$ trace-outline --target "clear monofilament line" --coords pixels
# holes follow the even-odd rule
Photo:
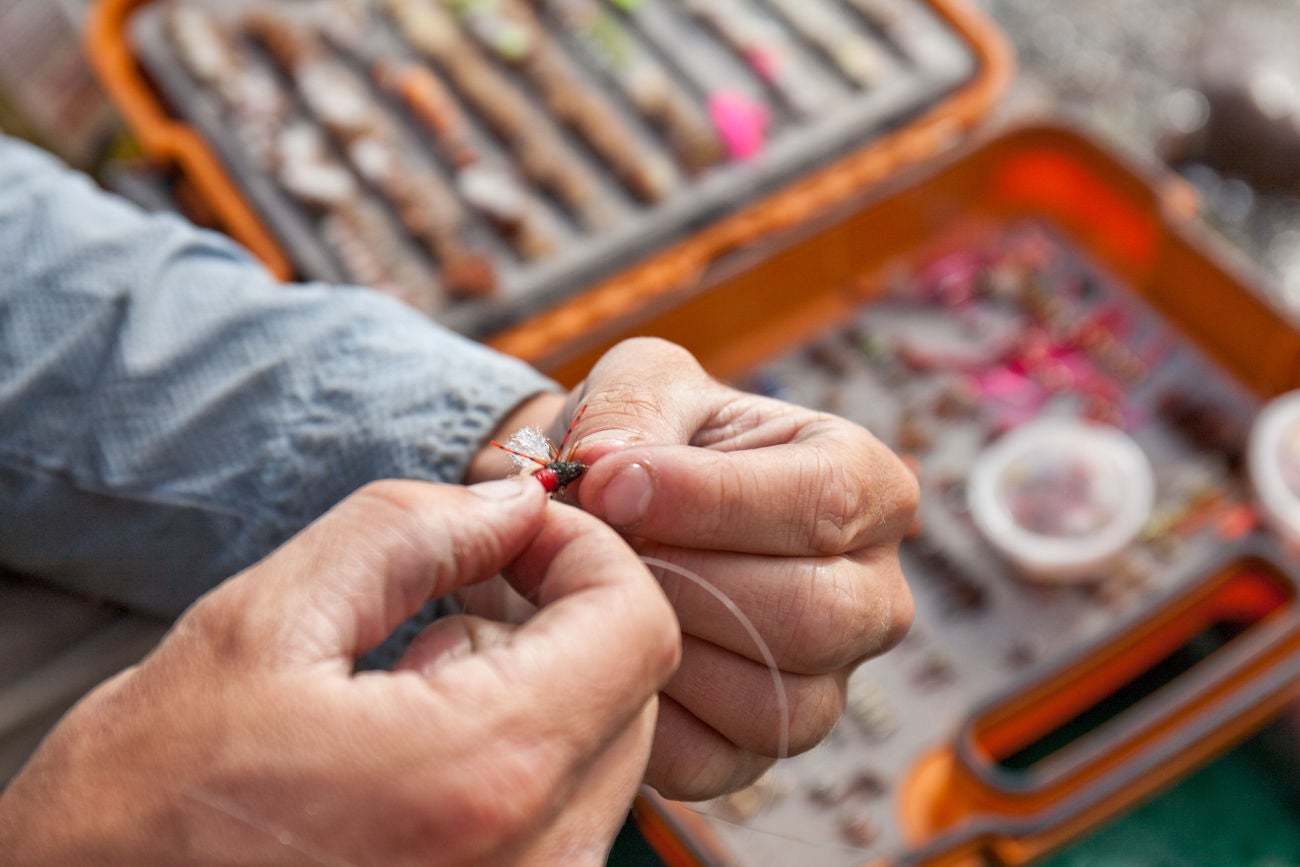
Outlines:
[[[760,653],[772,676],[779,717],[778,748],[777,761],[788,759],[790,718],[788,698],[779,668],[769,647],[750,619],[731,598],[709,581],[693,571],[658,558],[640,555],[640,559],[649,566],[667,571],[688,579],[717,599],[744,628]]]

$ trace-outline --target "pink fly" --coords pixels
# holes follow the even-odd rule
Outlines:
[[[531,471],[532,476],[539,481],[548,493],[561,492],[568,485],[580,478],[587,468],[584,463],[572,460],[572,448],[566,453],[565,448],[575,428],[587,408],[585,403],[574,417],[558,447],[551,442],[540,429],[530,426],[523,428],[512,435],[507,444],[491,441],[492,445],[510,454],[519,472]]]

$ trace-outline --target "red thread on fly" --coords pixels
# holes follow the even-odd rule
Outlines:
[[[505,445],[491,440],[491,445],[509,454],[521,474],[531,471],[532,477],[538,480],[548,493],[562,492],[566,486],[580,478],[587,469],[587,464],[572,460],[573,447],[566,452],[565,448],[575,428],[587,408],[585,403],[574,417],[558,446],[552,443],[540,429],[530,426],[525,427],[514,433]]]

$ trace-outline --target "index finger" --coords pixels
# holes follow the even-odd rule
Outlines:
[[[509,644],[492,648],[481,655],[493,661],[496,673],[507,679],[514,706],[528,709],[530,735],[542,742],[566,744],[571,762],[593,754],[638,714],[674,674],[680,657],[680,634],[674,613],[653,576],[628,545],[603,523],[570,507],[552,503],[540,534],[506,570],[506,578],[541,609],[515,632]]]
[[[787,556],[832,556],[901,538],[913,519],[918,497],[916,479],[895,454],[864,429],[832,417],[820,417],[800,427],[787,442],[726,450],[675,445],[629,447],[602,455],[587,471],[578,493],[583,506],[625,533],[680,547]]]

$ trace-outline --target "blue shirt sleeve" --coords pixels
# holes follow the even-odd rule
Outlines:
[[[0,137],[0,566],[151,612],[172,616],[217,582],[254,562],[353,490],[371,480],[396,477],[456,482],[501,417],[522,400],[554,385],[532,369],[439,327],[401,304],[360,288],[280,284],[230,241],[172,217],[145,215],[25,144]]]

